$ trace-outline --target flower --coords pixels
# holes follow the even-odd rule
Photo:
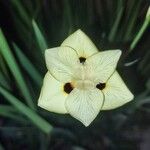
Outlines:
[[[121,54],[121,50],[111,50],[100,52],[99,53],[96,47],[92,42],[81,30],[77,30],[76,32],[71,35],[62,43],[60,47],[51,48],[46,50],[45,52],[46,66],[47,64],[48,71],[45,76],[43,85],[40,96],[37,105],[49,111],[63,114],[68,113],[75,118],[82,122],[87,127],[96,117],[101,110],[108,110],[113,109],[119,107],[133,99],[133,95],[126,86],[125,84],[116,70],[117,63],[119,59]]]

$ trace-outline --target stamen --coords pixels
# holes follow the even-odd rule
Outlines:
[[[106,87],[106,83],[100,83],[96,85],[96,88],[100,89],[98,90],[102,90]]]
[[[64,86],[64,90],[68,95],[73,89],[73,85],[72,87],[71,83],[66,83]]]
[[[81,57],[79,58],[80,62],[80,63],[84,63],[86,60],[86,58],[85,57]]]

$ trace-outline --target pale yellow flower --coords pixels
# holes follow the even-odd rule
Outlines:
[[[48,69],[48,71],[45,76],[43,85],[40,96],[38,101],[38,105],[43,108],[49,111],[63,114],[68,113],[75,118],[82,122],[87,127],[96,117],[101,110],[108,110],[113,109],[119,107],[133,99],[133,95],[126,86],[125,84],[116,70],[117,63],[119,59],[121,54],[121,50],[108,50],[103,52],[99,52],[96,47],[92,42],[81,30],[77,30],[76,32],[71,35],[62,43],[60,47],[51,48],[46,50],[45,53],[46,64]]]

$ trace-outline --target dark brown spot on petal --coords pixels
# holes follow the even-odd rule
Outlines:
[[[64,91],[68,94],[73,90],[73,85],[72,87],[71,83],[65,83],[64,87]]]
[[[106,83],[100,83],[96,85],[96,88],[100,89],[98,90],[102,90],[106,87]]]
[[[80,62],[80,63],[84,63],[86,60],[86,58],[85,57],[81,57],[79,58]]]

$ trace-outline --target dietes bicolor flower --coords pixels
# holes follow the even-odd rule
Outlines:
[[[75,118],[80,121],[87,127],[96,117],[101,110],[108,110],[113,109],[119,107],[133,99],[133,94],[129,90],[116,70],[116,67],[121,54],[121,50],[115,50],[99,51],[90,39],[81,30],[77,30],[76,32],[71,35],[62,43],[60,47],[51,48],[45,51],[45,56],[47,68],[48,70],[45,76],[43,84],[38,102],[38,106],[39,106],[49,111],[63,114],[68,113]]]

